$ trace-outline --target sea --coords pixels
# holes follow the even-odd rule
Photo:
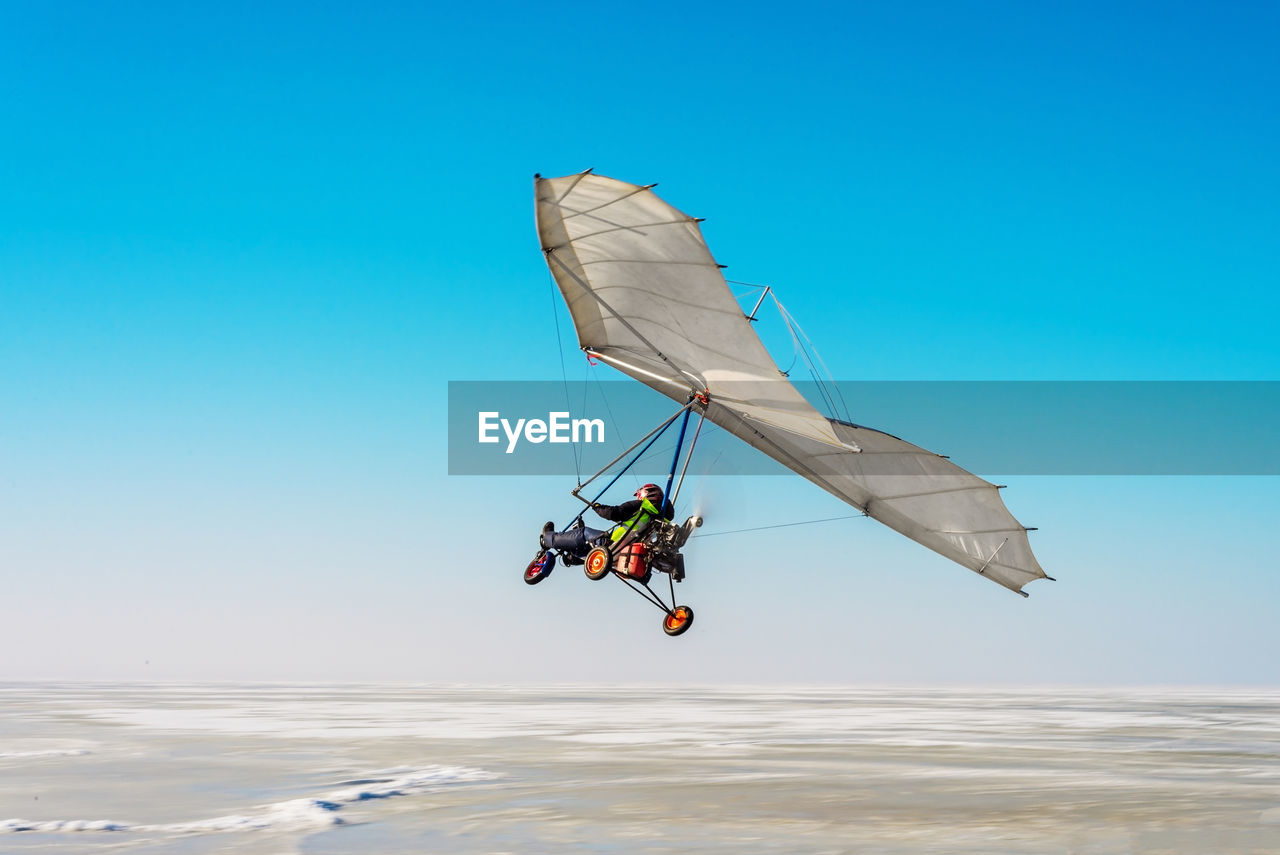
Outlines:
[[[863,687],[524,686],[0,683],[0,853],[146,853],[280,855],[475,853],[926,853],[1119,855],[1123,853],[1280,854],[1280,690],[1124,688],[1082,689]]]

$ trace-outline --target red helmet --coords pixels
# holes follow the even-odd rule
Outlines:
[[[656,506],[661,507],[663,500],[663,492],[661,488],[654,484],[650,483],[642,486],[634,494],[636,498],[647,499]]]

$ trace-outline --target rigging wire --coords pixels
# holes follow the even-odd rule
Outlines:
[[[827,367],[815,345],[809,341],[813,354],[822,370],[830,382],[830,385],[835,395],[839,400],[844,409],[845,422],[852,422],[852,418],[847,403],[843,397],[838,381],[836,381],[833,374]],[[801,335],[808,339],[801,328]]]
[[[793,341],[794,352],[793,356],[803,356],[807,368],[824,403],[831,415],[836,415],[834,403],[825,388],[823,381],[817,375],[814,364],[807,351],[798,333],[798,326],[775,296],[774,301]],[[790,368],[794,367],[795,359],[794,359],[787,373],[789,375]]]
[[[793,345],[793,359],[785,370],[780,369],[783,376],[789,378],[791,372],[794,368],[796,363],[799,358],[799,349]]]
[[[820,519],[760,526],[735,530],[698,534],[692,535],[690,539],[704,537],[725,535],[789,527],[822,523],[840,520],[854,519],[868,516],[866,513]]]
[[[781,303],[774,292],[770,293],[790,333],[796,346],[803,355],[811,375],[816,383],[819,391],[830,410],[832,416],[837,418],[842,414],[835,402],[837,397],[843,410],[844,421],[852,422],[850,412],[837,383],[822,359],[816,348],[792,315]],[[826,375],[826,381],[817,375],[820,365],[822,374]]]
[[[558,349],[567,409],[572,410],[572,405],[567,377],[567,370],[565,361],[561,330],[559,320],[558,304],[556,298],[558,290],[553,276],[548,271],[551,288],[552,313],[555,324],[556,338]],[[569,443],[574,460],[576,480],[581,482],[581,468],[580,453],[576,443]]]
[[[839,384],[832,373],[826,365],[817,348],[800,327],[800,334],[808,344],[818,365],[829,382],[831,390],[839,400],[844,412],[845,421],[852,422],[852,418],[847,403],[843,397]]]
[[[610,423],[614,426],[617,437],[620,442],[624,441],[618,422],[613,413],[606,394],[604,384],[600,379],[596,370],[596,366],[588,362],[588,370],[591,378],[595,381],[601,398],[610,417]]]
[[[610,423],[614,426],[619,442],[625,442],[622,436],[618,421],[614,415],[605,392],[605,384],[600,380],[596,365],[588,360],[589,371],[591,376],[595,381],[601,398],[609,415]],[[638,490],[640,483],[633,472],[631,474]]]
[[[770,289],[771,286],[755,283],[751,283],[726,278],[726,282],[733,285],[739,285],[751,289],[741,294],[733,294],[735,300],[740,302],[745,296],[757,294],[760,290]],[[793,341],[793,357],[791,362],[785,370],[780,369],[783,376],[788,377],[795,366],[801,351],[801,346],[794,333],[788,324],[788,330]],[[786,321],[786,316],[771,289],[769,293],[773,298],[783,316],[784,322]]]

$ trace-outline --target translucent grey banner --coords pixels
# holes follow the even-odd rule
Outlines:
[[[1279,475],[1280,382],[1264,381],[938,381],[850,381],[832,384],[794,383],[822,414],[890,434],[951,459],[966,470],[990,475]],[[678,410],[680,405],[637,382],[531,382],[451,381],[448,388],[449,474],[454,475],[590,475]],[[782,474],[788,470],[708,420],[689,472],[697,474]],[[635,471],[655,475],[668,471],[678,422],[649,451]]]

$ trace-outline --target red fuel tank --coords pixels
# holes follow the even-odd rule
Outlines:
[[[624,548],[618,555],[615,561],[615,569],[621,574],[634,579],[642,579],[647,575],[646,545],[640,542],[635,542]]]

